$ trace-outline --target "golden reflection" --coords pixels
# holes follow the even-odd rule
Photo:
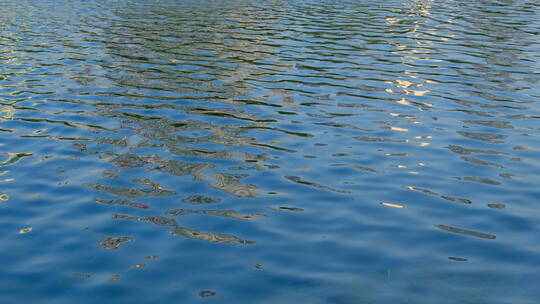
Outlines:
[[[400,88],[405,89],[410,87],[414,84],[413,83],[408,81],[402,80],[397,79],[396,81],[397,83],[397,87]]]
[[[412,90],[410,91],[408,92],[410,92],[415,96],[423,96],[429,92],[431,91],[427,90],[419,91],[421,90],[416,91]]]
[[[384,19],[386,20],[385,21],[389,24],[394,24],[400,22],[400,20],[396,18],[388,17]]]
[[[426,62],[439,63],[445,61],[431,56],[432,50],[425,45],[433,44],[432,37],[437,36],[437,29],[427,26],[426,16],[430,15],[430,6],[429,2],[421,2],[415,2],[409,8],[409,12],[408,16],[421,17],[415,20],[409,25],[408,32],[409,41],[389,42],[395,49],[394,53],[401,57],[402,63],[413,67],[416,62]],[[427,96],[430,90],[424,89],[418,89],[425,84],[434,82],[423,78],[414,70],[407,70],[403,72],[409,79],[397,76],[401,79],[395,79],[393,83],[390,82],[397,90],[390,88],[385,89],[386,93],[397,94],[400,92],[405,95],[420,97]],[[402,96],[402,98],[394,101],[399,104],[409,106],[413,105],[419,107],[420,111],[425,107],[432,107],[433,104],[414,101]],[[401,20],[395,18],[386,18],[385,20],[390,27]]]
[[[30,232],[34,229],[31,227],[26,227],[28,228],[24,228],[19,231],[20,234],[25,234]]]
[[[401,99],[397,101],[396,102],[396,103],[404,105],[411,106],[411,103],[407,100],[404,98]]]
[[[397,204],[391,203],[381,202],[380,204],[384,206],[395,208],[405,208],[405,206]]]
[[[415,119],[416,117],[415,115],[411,115],[395,113],[389,113],[389,115],[393,117],[397,117],[411,119]]]

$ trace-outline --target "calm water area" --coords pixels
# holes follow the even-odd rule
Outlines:
[[[271,0],[263,1],[227,0],[0,0],[0,304],[63,303],[386,304],[540,304],[540,2],[535,0],[475,1]]]

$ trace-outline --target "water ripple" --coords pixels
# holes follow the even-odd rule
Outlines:
[[[535,304],[538,298],[538,228],[539,132],[540,7],[533,0],[471,2],[416,0],[376,2],[371,0],[213,1],[4,0],[0,6],[0,172],[1,254],[0,303],[123,303],[219,301],[225,303],[495,303]]]

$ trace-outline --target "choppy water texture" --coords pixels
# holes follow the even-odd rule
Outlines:
[[[44,0],[3,0],[0,9],[0,303],[308,303],[312,304],[387,303],[488,303],[537,304],[540,300],[540,153],[540,7],[537,1],[264,1]]]

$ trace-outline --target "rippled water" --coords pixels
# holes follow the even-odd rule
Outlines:
[[[540,299],[540,189],[540,105],[540,7],[537,1],[242,1],[4,0],[0,6],[0,269],[0,303],[248,303],[489,303],[536,304]]]

